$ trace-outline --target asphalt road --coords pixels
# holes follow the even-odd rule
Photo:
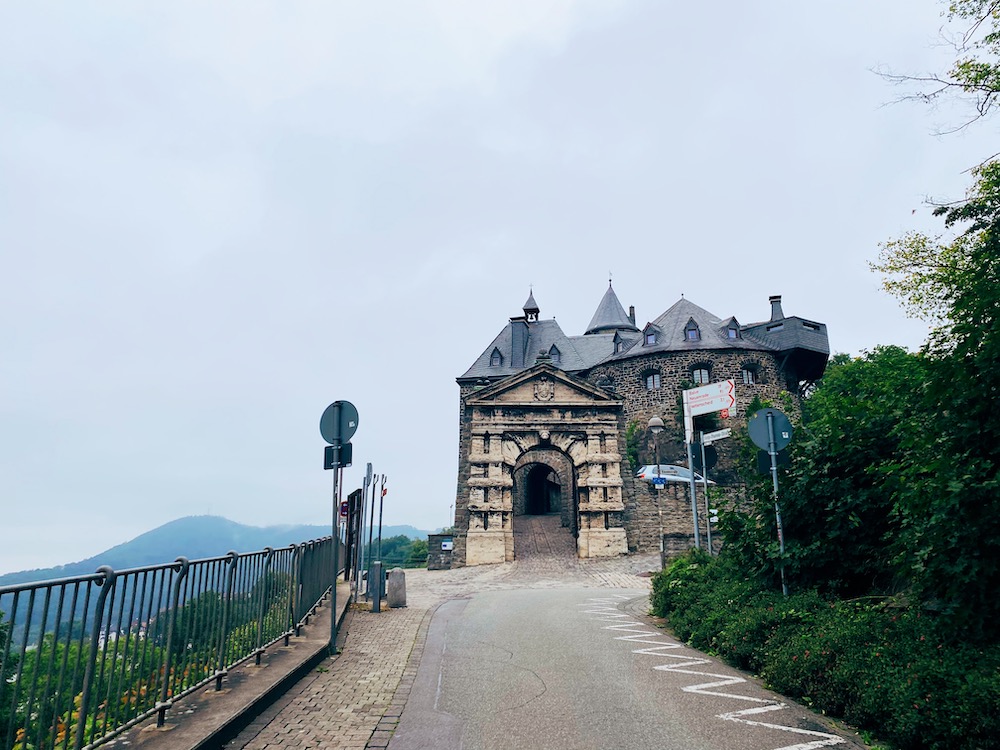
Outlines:
[[[865,747],[857,739],[837,733],[818,716],[767,691],[737,671],[683,645],[654,626],[644,615],[647,604],[646,590],[572,589],[486,591],[440,604],[433,617],[417,678],[389,749],[464,748],[469,750],[651,748],[662,750],[802,750],[824,747]]]

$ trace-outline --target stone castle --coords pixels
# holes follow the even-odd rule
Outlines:
[[[780,403],[823,375],[830,352],[825,324],[783,314],[780,296],[770,296],[770,317],[764,321],[742,325],[735,317],[721,318],[683,298],[641,329],[636,324],[634,307],[627,314],[610,284],[583,336],[567,336],[554,319],[542,320],[532,292],[519,316],[513,317],[458,381],[460,388],[460,434],[453,565],[470,565],[510,561],[516,558],[514,526],[526,515],[559,514],[565,533],[573,536],[578,557],[598,557],[657,550],[664,536],[673,538],[679,547],[692,546],[694,539],[687,484],[679,483],[657,490],[647,481],[636,479],[633,462],[687,464],[680,414],[681,390],[730,378],[736,382],[737,406],[728,419],[702,418],[702,427],[746,427],[745,407],[755,399]],[[731,481],[732,450],[723,444],[714,480]],[[655,438],[646,426],[654,415],[668,427]]]

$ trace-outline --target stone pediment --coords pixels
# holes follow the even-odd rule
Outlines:
[[[514,404],[535,406],[556,405],[599,404],[611,406],[622,403],[602,389],[584,380],[572,376],[548,364],[540,364],[476,392],[467,399],[467,404]]]

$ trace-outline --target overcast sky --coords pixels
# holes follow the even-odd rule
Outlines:
[[[955,109],[887,104],[900,95],[871,69],[918,73],[946,69],[950,51],[939,42],[942,4],[933,0],[684,3],[571,0],[320,2],[0,2],[0,572],[80,560],[180,516],[211,513],[252,525],[329,522],[331,473],[323,471],[318,419],[331,400],[350,400],[361,413],[347,489],[360,485],[366,461],[389,478],[385,521],[434,528],[448,524],[456,486],[459,377],[533,292],[544,318],[555,317],[567,335],[582,334],[612,277],[623,305],[635,305],[640,327],[683,295],[717,315],[752,322],[769,316],[768,295],[782,294],[785,312],[827,323],[833,351],[855,354],[882,343],[919,348],[927,328],[905,316],[867,267],[880,242],[910,229],[939,230],[924,197],[959,197],[969,183],[965,170],[991,154],[992,129],[981,125],[945,138],[933,134],[962,117]]]

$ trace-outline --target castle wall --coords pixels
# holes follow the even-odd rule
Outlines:
[[[575,487],[567,486],[565,466],[559,471],[564,493],[576,492],[578,552],[583,557],[624,552],[659,551],[662,535],[669,540],[667,553],[693,545],[693,524],[689,484],[673,483],[658,491],[646,480],[636,480],[626,451],[629,427],[636,433],[639,465],[658,463],[688,465],[681,408],[681,391],[692,386],[692,368],[705,366],[710,372],[709,382],[735,379],[737,403],[726,420],[711,414],[696,419],[696,431],[730,427],[735,435],[746,430],[747,410],[755,398],[778,405],[794,419],[798,413],[797,398],[786,389],[794,374],[782,371],[780,356],[768,351],[731,350],[696,350],[681,352],[663,352],[602,364],[582,375],[618,401],[614,410],[598,408],[577,393],[577,402],[550,409],[539,409],[538,394],[527,380],[507,394],[522,405],[509,403],[486,408],[467,405],[478,397],[476,388],[461,385],[459,468],[455,519],[454,566],[514,559],[512,518],[515,508],[513,473],[519,458],[532,448],[561,449],[576,468]],[[734,468],[739,441],[731,438],[716,443],[720,462],[709,474],[720,486],[738,481]],[[703,488],[698,484],[697,495],[700,534],[704,545],[707,526]],[[652,416],[662,417],[666,429],[654,440],[646,425]],[[646,374],[658,371],[661,388],[651,390],[646,387]],[[744,385],[741,370],[752,368],[756,383]],[[470,535],[476,540],[476,552],[470,556],[467,548]],[[575,507],[564,503],[564,515]]]

